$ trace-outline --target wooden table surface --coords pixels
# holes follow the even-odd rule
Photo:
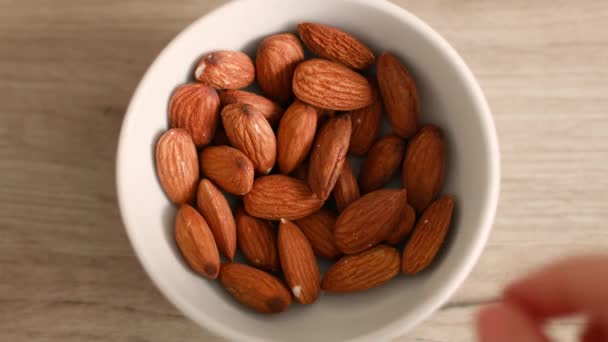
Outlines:
[[[184,317],[155,289],[133,254],[119,217],[114,184],[114,161],[118,132],[129,98],[145,70],[165,44],[186,25],[224,1],[64,0],[0,0],[0,341],[197,341],[217,339]],[[398,341],[474,341],[473,316],[480,305],[494,300],[505,283],[531,268],[563,255],[601,250],[608,246],[608,35],[608,2],[591,0],[571,1],[400,0],[396,2],[426,20],[458,50],[478,78],[493,110],[501,145],[503,179],[499,208],[491,240],[471,276],[446,306]],[[558,341],[571,341],[579,322],[567,319],[551,326]]]

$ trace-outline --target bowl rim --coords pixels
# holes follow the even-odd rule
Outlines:
[[[356,341],[396,338],[424,321],[451,297],[472,271],[488,240],[496,212],[500,190],[500,156],[497,132],[489,106],[482,90],[472,72],[462,58],[450,44],[427,24],[404,8],[387,1],[361,0],[344,0],[369,6],[386,14],[397,17],[400,21],[407,22],[442,53],[464,81],[470,92],[480,120],[485,143],[488,145],[488,168],[489,180],[487,186],[487,200],[483,209],[479,232],[476,236],[471,248],[459,264],[458,272],[454,273],[437,291],[418,307],[411,316],[416,317],[405,322],[398,318],[390,323],[351,340]],[[155,58],[136,87],[124,116],[118,140],[116,159],[116,188],[120,215],[131,245],[140,263],[148,276],[164,296],[187,317],[214,334],[231,340],[262,341],[221,322],[211,315],[199,311],[190,303],[173,294],[160,275],[152,271],[150,262],[142,257],[143,246],[137,242],[131,217],[127,210],[127,186],[123,184],[121,175],[125,169],[125,143],[130,128],[134,123],[134,109],[141,95],[142,85],[148,82],[149,75],[166,53],[183,37],[189,34],[199,22],[230,8],[244,1],[230,1],[213,9],[190,24],[172,39]]]

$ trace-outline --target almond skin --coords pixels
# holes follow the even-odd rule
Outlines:
[[[198,83],[192,83],[183,85],[177,88],[172,95],[169,106],[169,119],[171,128],[183,128],[190,134],[194,143],[198,148],[209,144],[215,134],[219,120],[219,111],[220,101],[216,90],[206,85]]]
[[[278,220],[282,218],[292,220],[296,220],[307,216],[319,210],[322,206],[324,202],[314,195],[306,183],[297,179],[282,175],[272,175],[259,178],[255,180],[251,191],[243,197],[244,207],[247,213],[253,216],[270,220]]]
[[[294,34],[288,33],[283,33],[270,36],[264,39],[258,46],[256,57],[256,61],[257,81],[264,94],[278,102],[285,105],[290,101],[293,96],[292,89],[292,82],[294,71],[297,65],[304,60],[304,51],[299,40]]]
[[[200,168],[203,174],[225,191],[238,196],[242,196],[250,191],[254,180],[254,167],[252,162],[240,151],[234,148],[227,146],[211,146],[204,149],[199,155]]]
[[[374,101],[368,106],[355,110],[349,112],[352,122],[352,131],[349,152],[356,155],[365,155],[368,151],[376,139],[380,130],[383,107],[382,105],[382,101],[378,92],[377,80],[373,79],[370,81],[374,94]]]
[[[281,220],[279,227],[278,240],[278,248],[281,267],[287,283],[294,297],[302,304],[310,304],[316,301],[320,292],[320,276],[318,266],[311,246],[306,237],[296,225],[289,221],[285,220]]]
[[[280,171],[284,174],[289,174],[307,157],[314,140],[317,124],[317,113],[315,108],[296,99],[287,109],[280,122],[277,134],[277,142],[278,146],[277,159]]]
[[[386,111],[388,115],[388,120],[395,133],[400,136],[406,138],[414,135],[417,131],[420,113],[420,102],[417,88],[411,76],[406,68],[399,62],[397,58],[386,52],[378,58],[377,69],[377,75],[379,86]]]
[[[406,145],[404,140],[398,136],[394,135],[389,135],[377,141],[369,151],[367,157],[361,167],[359,178],[359,185],[362,193],[367,193],[378,189],[385,185],[394,176],[401,165],[404,156]]]
[[[275,277],[265,272],[243,264],[229,263],[222,265],[220,276],[220,280],[225,289],[236,299],[241,303],[259,312],[267,314],[273,314],[285,311],[288,308],[292,301],[289,291],[281,281]]]
[[[348,115],[342,114],[336,116],[331,119],[322,127],[315,140],[310,156],[308,176],[308,184],[313,191],[320,199],[325,200],[331,193],[342,170],[347,153],[350,140],[351,130],[351,121]]]
[[[197,196],[197,205],[199,210],[209,226],[212,232],[218,247],[222,254],[232,261],[236,251],[236,226],[231,209],[226,199],[219,189],[209,180],[203,179],[199,184]]]
[[[271,126],[261,113],[254,107],[250,105],[241,103],[235,103],[224,107],[221,114],[223,125],[229,140],[233,146],[243,152],[253,163],[256,169],[261,174],[268,174],[272,169],[275,163],[276,157],[276,139]]]
[[[346,293],[367,290],[381,285],[387,282],[399,274],[400,266],[400,256],[398,251],[394,248],[385,245],[381,245],[374,248],[355,255],[348,255],[343,257],[328,269],[324,274],[321,286],[324,291],[336,293]]]
[[[451,223],[454,204],[453,198],[449,195],[445,195],[434,202],[426,209],[416,224],[411,238],[407,244],[403,252],[402,265],[402,271],[407,274],[415,274],[427,268],[432,262],[444,241]]]
[[[245,257],[253,266],[275,272],[279,270],[279,262],[277,249],[276,234],[275,230],[268,221],[250,216],[241,208],[238,208],[236,213],[237,237],[239,247]]]
[[[333,241],[333,231],[337,217],[330,211],[326,209],[322,209],[311,215],[296,221],[295,222],[309,241],[316,255],[325,259],[332,260],[342,255]]]
[[[445,169],[446,147],[443,135],[438,127],[429,125],[422,128],[410,142],[407,148],[403,164],[402,175],[402,184],[408,191],[408,201],[420,214],[435,198],[439,192],[443,182]]]
[[[195,76],[197,80],[210,86],[217,89],[237,89],[249,86],[255,80],[255,69],[251,58],[242,52],[236,51],[221,50],[212,52],[203,56],[199,61],[195,70]]]
[[[211,231],[203,217],[193,208],[189,205],[183,204],[178,211],[175,222],[175,239],[180,251],[184,258],[193,270],[202,275],[211,279],[217,278],[220,267],[220,260],[218,250]]]
[[[336,204],[338,211],[343,211],[351,203],[355,201],[360,198],[360,193],[359,188],[356,177],[354,175],[350,163],[347,158],[344,163],[342,170],[338,178],[335,186],[333,190],[333,194]]]
[[[355,254],[371,248],[385,240],[395,228],[401,219],[403,210],[407,204],[407,197],[405,189],[400,190],[396,189],[382,189],[370,193],[362,197],[347,207],[339,216],[334,231],[334,239],[337,246],[344,254]]]
[[[170,200],[177,204],[192,203],[195,197],[199,176],[199,168],[198,159],[195,146],[190,136],[185,129],[178,128],[172,128],[163,134],[159,140],[156,147],[156,168],[160,183]]]
[[[350,34],[336,28],[330,26],[314,23],[302,23],[298,25],[298,31],[302,40],[311,51],[320,56],[345,65],[355,69],[365,69],[373,63],[375,58],[371,49]]]
[[[219,95],[221,103],[224,106],[235,103],[242,103],[251,105],[258,109],[262,115],[266,118],[271,125],[274,125],[279,122],[284,110],[280,105],[260,95],[250,92],[242,90],[226,90]]]
[[[374,101],[372,89],[366,78],[345,66],[334,62],[320,59],[311,59],[298,64],[294,73],[293,82],[293,91],[297,98],[304,102],[320,108],[333,110],[346,111],[358,109],[369,105]]]
[[[397,245],[404,241],[408,234],[412,231],[416,218],[416,214],[414,209],[409,205],[407,205],[402,217],[396,228],[393,231],[386,240],[387,243],[393,245]]]

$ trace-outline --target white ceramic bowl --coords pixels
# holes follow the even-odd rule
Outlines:
[[[386,1],[270,0],[244,0],[228,3],[196,21],[176,37],[156,59],[138,86],[125,116],[119,143],[117,161],[117,190],[122,217],[130,240],[144,268],[164,295],[190,318],[215,333],[230,339],[259,341],[286,340],[294,341],[385,340],[400,335],[420,322],[445,302],[463,281],[477,260],[487,239],[495,213],[499,190],[499,154],[495,127],[484,96],[471,72],[453,49],[431,28],[408,12]],[[455,195],[457,201],[455,218],[447,243],[431,269],[415,277],[400,276],[382,287],[361,293],[337,296],[324,295],[312,306],[293,305],[285,314],[273,316],[260,315],[243,307],[227,295],[218,282],[209,281],[191,272],[182,260],[173,239],[173,224],[175,209],[169,202],[160,186],[155,173],[154,150],[157,139],[167,128],[167,104],[173,89],[191,77],[193,64],[202,53],[218,49],[244,50],[252,55],[259,40],[273,33],[295,30],[296,24],[302,20],[331,24],[354,34],[372,47],[376,53],[386,50],[393,52],[408,66],[418,84],[421,97],[422,121],[436,123],[444,129],[448,144],[448,167],[444,191]]]

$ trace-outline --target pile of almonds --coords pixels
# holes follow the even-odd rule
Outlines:
[[[195,68],[196,82],[183,85],[174,91],[169,104],[170,129],[158,140],[156,152],[157,171],[161,184],[170,200],[180,206],[175,222],[175,238],[182,255],[194,271],[210,279],[219,277],[226,290],[240,302],[260,312],[275,313],[286,310],[294,298],[303,305],[316,302],[321,290],[334,293],[361,291],[378,286],[403,273],[414,274],[429,266],[443,243],[451,221],[454,202],[451,196],[438,197],[444,177],[446,146],[441,130],[433,125],[419,126],[420,105],[416,85],[406,68],[395,56],[385,52],[377,59],[368,47],[350,34],[327,25],[304,23],[298,25],[299,36],[309,50],[320,58],[306,59],[300,39],[290,32],[269,36],[259,44],[254,63],[248,55],[237,51],[216,51],[203,56]],[[384,109],[394,134],[377,139]],[[366,156],[357,179],[346,156]],[[382,189],[401,168],[403,189]],[[321,278],[316,257],[330,260],[334,263]],[[234,214],[224,193],[235,195],[241,201]],[[241,89],[250,86],[256,80],[264,96]],[[238,247],[250,266],[233,261]],[[364,76],[359,72],[370,68],[376,62],[377,73]],[[220,252],[229,262],[220,265]],[[401,253],[398,248],[410,236]],[[335,207],[328,204],[333,196]]]

